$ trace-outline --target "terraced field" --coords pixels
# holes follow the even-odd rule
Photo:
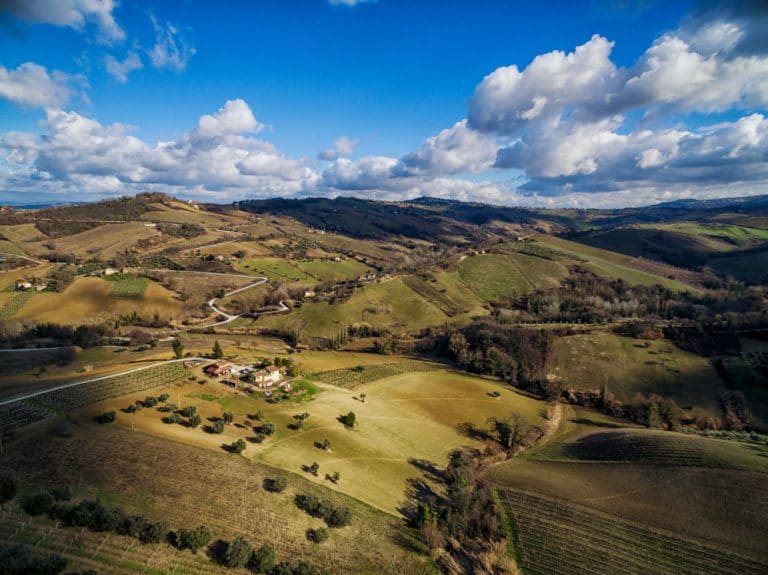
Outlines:
[[[761,574],[768,570],[768,561],[760,562],[695,539],[627,520],[582,506],[522,490],[506,489],[500,490],[516,535],[516,548],[520,562],[527,575],[630,575],[649,573],[661,575],[700,574],[726,575]]]
[[[354,389],[367,383],[401,374],[432,371],[443,368],[438,364],[433,364],[428,362],[411,360],[406,360],[397,362],[355,366],[353,367],[313,373],[309,377],[335,386],[347,389]]]

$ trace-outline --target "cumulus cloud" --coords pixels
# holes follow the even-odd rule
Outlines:
[[[77,113],[53,108],[46,109],[45,132],[43,136],[13,132],[0,135],[0,148],[5,152],[4,159],[11,175],[3,183],[4,189],[20,191],[33,189],[51,193],[77,193],[81,198],[87,194],[110,195],[152,190],[223,200],[241,199],[250,196],[291,195],[300,193],[310,185],[313,175],[302,161],[287,158],[271,144],[252,135],[263,127],[243,100],[232,100],[214,114],[202,116],[197,125],[177,139],[151,145],[132,135],[132,127],[117,123],[106,125]]]
[[[0,11],[7,11],[24,20],[31,22],[44,23],[62,27],[69,27],[79,31],[83,30],[88,23],[95,25],[105,41],[119,41],[125,39],[125,33],[114,19],[113,12],[117,4],[114,0],[5,0],[0,7]]]
[[[128,79],[128,74],[143,67],[142,61],[138,53],[132,51],[127,54],[125,59],[121,61],[110,55],[106,55],[104,62],[106,70],[117,82],[126,83]]]
[[[725,19],[722,12],[708,13],[689,19],[678,30],[659,36],[631,68],[620,68],[611,61],[612,43],[598,34],[568,54],[558,51],[538,56],[522,71],[515,65],[498,68],[481,81],[469,103],[468,127],[506,142],[498,151],[495,168],[523,170],[529,181],[519,191],[541,197],[634,190],[642,190],[647,199],[664,187],[690,193],[692,187],[714,183],[744,186],[767,178],[768,143],[764,138],[765,122],[763,114],[750,112],[768,107],[768,45],[762,52],[756,48],[755,30],[747,18]],[[701,130],[684,126],[690,114],[698,114],[697,124],[708,114],[743,110],[741,118]],[[677,120],[677,128],[667,128],[672,113]]]
[[[455,174],[465,172],[481,172],[491,167],[494,163],[498,146],[493,139],[468,127],[467,120],[461,120],[448,129],[443,130],[435,136],[428,138],[416,152],[408,154],[402,158],[399,171],[405,175],[432,174]]]
[[[359,140],[349,138],[345,136],[341,136],[334,141],[334,146],[321,152],[318,156],[319,159],[324,160],[335,160],[341,157],[346,157],[354,154],[355,149],[359,143]]]
[[[183,71],[186,67],[190,58],[194,55],[196,51],[194,47],[189,45],[176,27],[169,22],[161,25],[152,14],[151,19],[155,32],[155,45],[147,52],[154,67],[161,69],[171,69],[177,72]]]
[[[417,149],[400,157],[371,155],[352,160],[357,142],[343,136],[319,155],[321,168],[303,159],[284,156],[274,145],[256,136],[265,128],[243,100],[231,100],[216,112],[201,116],[197,124],[173,141],[150,144],[133,136],[130,126],[107,124],[59,108],[66,95],[56,97],[54,89],[32,90],[23,78],[57,79],[43,69],[0,70],[0,97],[47,107],[44,136],[14,132],[0,135],[6,170],[0,170],[0,189],[22,193],[26,190],[110,195],[157,190],[183,196],[223,201],[264,196],[347,195],[393,200],[427,195],[504,204],[590,206],[638,205],[681,198],[768,193],[768,38],[759,24],[768,24],[768,16],[745,2],[695,13],[676,30],[661,35],[628,67],[617,66],[612,59],[613,42],[597,34],[570,52],[556,51],[537,56],[526,66],[511,65],[498,68],[482,79],[468,103],[468,117],[424,140]],[[191,53],[172,25],[154,23],[158,37],[150,57],[154,66],[182,69]],[[114,61],[112,73],[118,80],[128,75],[129,60]],[[48,95],[33,102],[33,94]]]
[[[55,106],[63,106],[72,96],[71,82],[73,78],[59,71],[50,72],[44,67],[30,61],[19,66],[14,70],[10,70],[0,65],[0,97],[19,105],[32,107]]]

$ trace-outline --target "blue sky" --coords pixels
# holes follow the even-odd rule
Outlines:
[[[715,5],[680,2],[555,2],[543,7],[530,3],[480,0],[337,2],[327,0],[211,2],[122,2],[77,0],[0,0],[0,159],[0,199],[12,201],[54,200],[83,193],[93,198],[156,189],[180,196],[222,201],[263,196],[348,195],[398,200],[424,194],[509,204],[572,205],[631,205],[672,198],[765,192],[766,175],[757,164],[765,157],[765,120],[768,86],[765,48],[756,37],[766,16],[763,2],[736,3],[738,9],[721,11]],[[116,165],[114,175],[87,155],[121,156],[121,148],[140,158],[130,165]],[[206,115],[241,124],[200,138],[199,119]],[[755,142],[740,161],[729,159],[745,129]],[[708,137],[729,148],[721,157],[712,157]],[[676,77],[691,77],[695,91],[673,85]],[[172,142],[174,167],[159,142]],[[499,92],[483,78],[490,74],[505,87]],[[192,161],[199,179],[180,175]],[[715,93],[715,80],[733,85],[724,93]],[[690,168],[708,161],[712,170]],[[514,64],[521,77],[507,70]]]

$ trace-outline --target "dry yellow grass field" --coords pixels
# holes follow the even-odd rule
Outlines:
[[[142,316],[150,317],[157,312],[162,318],[169,319],[177,317],[182,312],[182,304],[174,298],[174,294],[158,284],[151,282],[140,298],[118,298],[111,295],[113,284],[100,278],[79,277],[61,293],[39,293],[13,318],[23,321],[32,320],[74,325],[112,318],[120,314],[130,313],[135,310]]]
[[[235,414],[235,425],[227,426],[223,434],[208,434],[201,428],[195,429],[163,423],[163,414],[153,409],[144,409],[134,414],[119,413],[117,426],[216,451],[239,438],[254,438],[254,431],[245,425],[245,415],[261,412],[261,421],[276,423],[277,432],[260,444],[249,442],[244,456],[302,476],[311,481],[339,491],[394,515],[405,502],[410,479],[423,479],[423,465],[444,466],[450,451],[461,446],[478,445],[478,440],[462,431],[467,423],[487,429],[487,417],[508,417],[513,411],[523,414],[532,425],[542,426],[543,404],[495,381],[445,370],[405,374],[377,381],[358,387],[353,391],[316,383],[315,399],[298,403],[287,399],[274,405],[233,390],[217,381],[206,383],[190,382],[183,387],[170,390],[170,400],[179,406],[193,404],[197,406],[204,423],[228,410]],[[141,393],[96,404],[83,411],[87,418],[108,410],[119,410],[147,394]],[[350,410],[356,413],[358,423],[354,429],[347,429],[336,418]],[[295,432],[287,427],[295,414],[310,413],[302,429]],[[316,477],[302,470],[314,462],[320,463],[320,471]],[[326,479],[326,474],[341,472],[341,481],[336,485]],[[328,452],[317,447],[326,437],[332,444]],[[491,397],[493,391],[501,391],[501,397]],[[367,394],[364,402],[359,399],[361,393]]]

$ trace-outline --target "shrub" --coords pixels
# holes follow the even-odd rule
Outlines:
[[[312,494],[304,495],[300,494],[295,497],[295,502],[298,507],[310,515],[314,517],[322,518],[329,527],[336,528],[342,527],[351,524],[352,514],[348,508],[344,507],[336,507],[329,501],[323,500]]]
[[[210,427],[210,432],[215,434],[219,434],[223,433],[225,424],[223,420],[216,420]]]
[[[170,424],[179,424],[182,422],[182,418],[180,414],[175,412],[173,413],[172,413],[166,418],[166,422]]]
[[[350,411],[350,412],[344,415],[339,416],[339,421],[346,427],[350,429],[355,427],[356,421],[356,416],[354,412]]]
[[[311,541],[315,543],[320,544],[327,540],[329,536],[329,531],[325,528],[318,528],[316,529],[309,529],[307,533],[307,538]]]
[[[234,420],[234,415],[231,411],[227,411],[222,414],[222,416],[221,420],[223,420],[225,424],[229,424],[233,422]]]
[[[68,560],[55,553],[39,553],[27,544],[18,544],[0,543],[0,572],[4,575],[57,575],[65,569]]]
[[[113,423],[117,418],[117,413],[114,411],[109,411],[101,414],[96,418],[99,423],[104,424],[109,423]]]
[[[188,422],[190,427],[196,428],[200,425],[202,421],[200,416],[198,414],[194,414],[189,418]]]
[[[258,432],[264,435],[273,435],[276,430],[276,425],[270,422],[266,422],[257,428]]]
[[[189,549],[195,552],[202,547],[206,546],[211,541],[211,533],[207,526],[203,525],[193,529],[182,528],[177,531],[175,539],[176,545],[179,549]]]
[[[16,483],[11,477],[4,475],[0,475],[0,505],[2,505],[8,501],[12,500],[15,496],[17,491]]]
[[[329,527],[334,528],[338,528],[350,525],[352,520],[352,514],[350,509],[346,507],[335,507],[330,512],[323,516],[324,519]]]
[[[287,487],[288,483],[286,477],[280,476],[273,479],[269,479],[265,480],[264,486],[267,491],[278,493],[283,492]]]
[[[238,454],[242,453],[246,448],[246,442],[241,438],[233,442],[229,447],[232,452]]]
[[[234,568],[243,568],[249,561],[253,554],[253,547],[250,541],[239,535],[228,545],[223,557],[223,562],[227,567]]]
[[[139,540],[143,543],[159,543],[167,537],[168,531],[168,525],[164,522],[153,522],[147,521],[143,526],[139,534]]]
[[[166,393],[162,393],[158,398],[159,401],[165,403],[163,402],[167,402],[170,396]]]
[[[254,551],[248,564],[248,568],[255,573],[268,573],[274,568],[276,561],[276,553],[274,549],[271,545],[265,544],[255,551]]]
[[[159,401],[157,397],[153,396],[148,396],[142,401],[142,406],[148,408],[155,407]]]
[[[184,416],[185,417],[191,417],[197,413],[197,407],[194,405],[190,405],[183,408],[179,411],[180,415]]]
[[[21,506],[24,511],[30,515],[35,516],[43,514],[48,512],[55,502],[53,495],[46,491],[42,491],[24,496],[21,501]]]
[[[51,495],[53,496],[56,501],[67,501],[71,500],[73,496],[73,492],[70,486],[58,486],[48,490]]]

